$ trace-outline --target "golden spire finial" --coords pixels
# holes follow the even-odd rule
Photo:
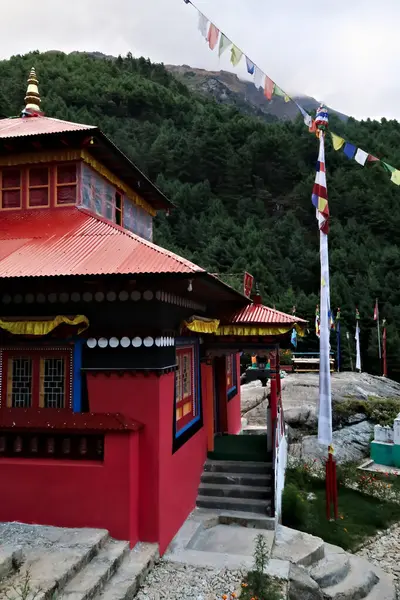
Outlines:
[[[38,88],[38,80],[36,74],[35,68],[33,66],[29,75],[28,81],[28,85],[26,94],[25,99],[25,110],[27,111],[40,112],[40,107],[41,101]]]

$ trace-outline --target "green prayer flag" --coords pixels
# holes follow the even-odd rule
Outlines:
[[[221,33],[220,41],[219,46],[219,55],[220,57],[223,53],[232,43],[225,35]]]
[[[236,45],[233,45],[231,51],[231,64],[232,62],[233,66],[237,66],[239,63],[242,57],[243,53]]]
[[[387,172],[392,173],[396,171],[396,169],[392,166],[382,161],[381,161],[383,166]]]
[[[281,97],[285,97],[286,95],[286,93],[280,88],[275,84],[274,91],[274,95],[280,96]]]

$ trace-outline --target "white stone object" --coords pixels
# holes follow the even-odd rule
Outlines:
[[[394,421],[394,434],[393,438],[394,444],[400,445],[400,415],[398,415],[396,419]]]
[[[393,428],[389,426],[385,426],[375,425],[374,428],[374,441],[378,442],[387,443],[393,443],[394,435]]]

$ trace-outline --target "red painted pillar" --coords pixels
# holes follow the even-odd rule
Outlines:
[[[201,379],[202,393],[204,412],[204,421],[207,434],[207,450],[211,453],[214,449],[214,396],[213,373],[213,368],[212,364],[201,363]]]
[[[270,397],[271,395],[270,403],[271,417],[273,432],[275,431],[275,424],[277,416],[278,396],[277,366],[276,350],[274,350],[270,355],[270,372],[271,376],[270,383]]]

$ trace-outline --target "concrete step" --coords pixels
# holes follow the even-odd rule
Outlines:
[[[271,487],[240,485],[235,484],[231,485],[210,483],[201,483],[199,487],[199,495],[204,496],[212,496],[257,499],[268,499],[271,495]]]
[[[5,579],[15,571],[22,565],[24,558],[23,552],[21,548],[17,546],[17,548],[5,545],[0,548],[0,581]]]
[[[270,515],[271,505],[271,501],[267,500],[253,499],[221,497],[215,496],[206,496],[198,495],[196,503],[198,507],[205,508],[210,508],[215,510],[222,509],[239,511],[243,511],[266,515]]]
[[[126,555],[115,575],[111,578],[104,588],[95,598],[95,600],[131,600],[137,593],[147,574],[159,557],[158,546],[154,544],[138,543],[133,550]]]
[[[267,486],[272,484],[272,473],[263,474],[255,473],[227,473],[211,471],[203,471],[201,478],[202,483],[224,484],[229,485],[235,484],[239,485],[262,486]]]
[[[372,589],[366,597],[365,596],[366,600],[396,600],[397,596],[394,584],[389,578],[382,578]]]
[[[342,581],[348,574],[350,570],[350,562],[349,557],[346,553],[336,554],[329,554],[319,561],[309,569],[309,573],[312,579],[317,582],[320,587],[323,588],[335,585]]]
[[[213,472],[226,473],[264,474],[270,474],[272,471],[272,463],[268,462],[241,461],[219,460],[209,460],[205,461],[204,470]]]
[[[324,597],[328,600],[360,600],[368,597],[368,595],[379,581],[379,576],[369,567],[373,567],[368,562],[350,555],[350,569],[347,575],[343,580],[336,584],[323,589]]]
[[[66,586],[62,592],[58,597],[59,600],[91,600],[104,586],[116,571],[124,558],[129,551],[129,543],[121,541],[109,540],[106,544],[90,562],[87,566],[82,569]]]
[[[272,551],[272,557],[277,559],[288,560],[295,564],[307,567],[324,558],[325,554],[325,548],[323,540],[315,536],[297,531],[278,524],[276,531],[275,544]]]
[[[26,547],[26,558],[20,570],[0,584],[0,598],[6,597],[5,592],[22,586],[29,573],[29,586],[33,594],[38,593],[34,600],[51,600],[59,590],[63,590],[76,575],[80,571],[94,558],[110,538],[107,530],[71,529],[33,526],[31,527],[38,530],[38,543],[34,547],[31,542]],[[42,537],[44,541],[43,546],[40,542]]]

